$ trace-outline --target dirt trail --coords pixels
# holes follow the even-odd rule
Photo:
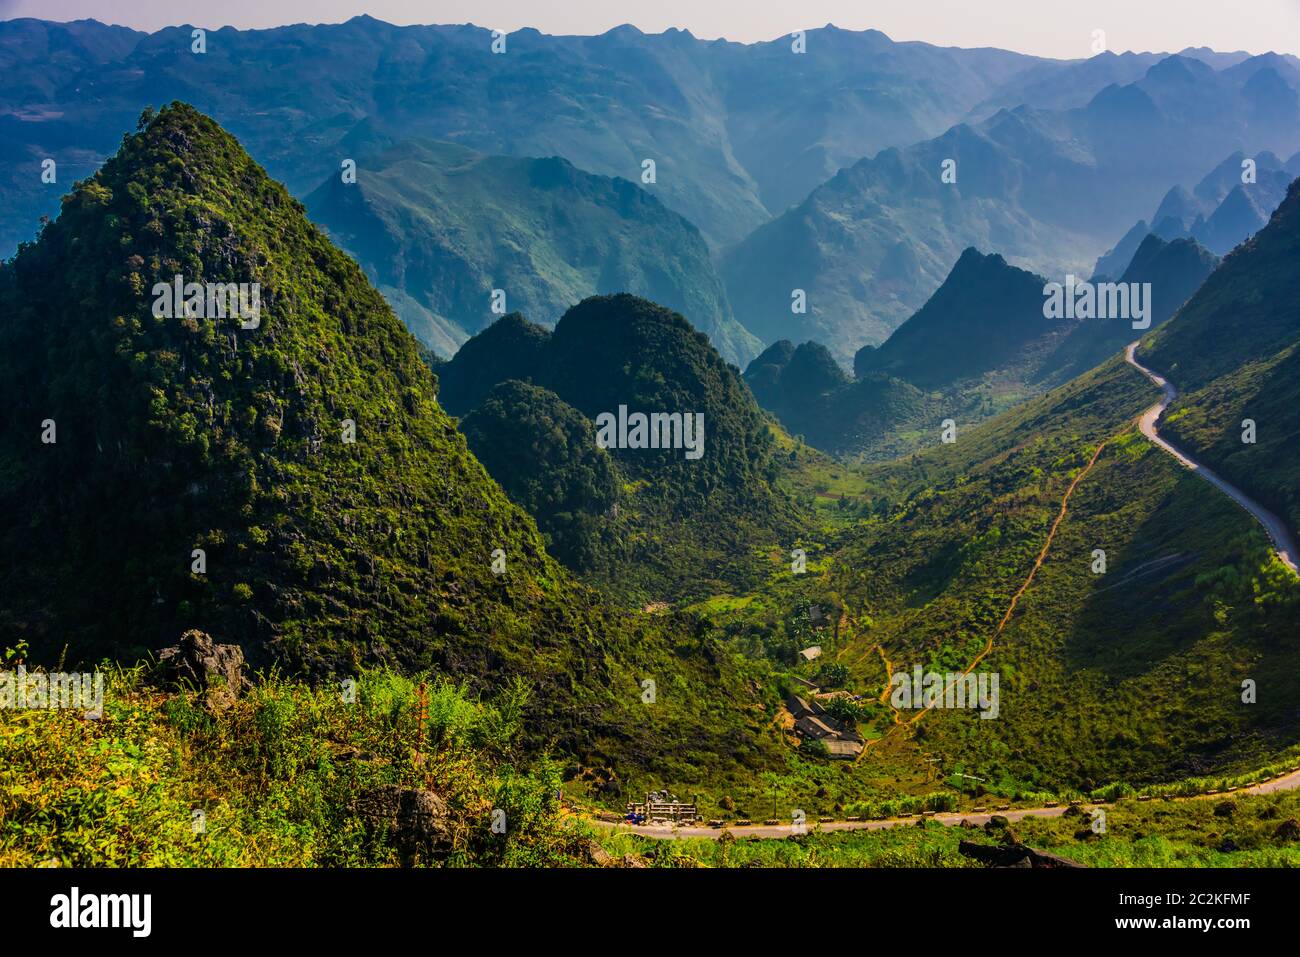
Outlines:
[[[1059,511],[1049,530],[1048,534],[1034,564],[1020,587],[1013,596],[996,630],[987,640],[985,647],[959,676],[954,677],[953,682],[944,688],[944,692],[971,673],[993,649],[996,640],[1006,628],[1021,598],[1033,582],[1049,551],[1059,527],[1067,513],[1070,498],[1081,481],[1094,467],[1102,451],[1110,440],[1106,439],[1099,444],[1087,464],[1072,481],[1062,499]],[[885,739],[898,728],[912,725],[918,722],[933,709],[933,705],[919,711],[906,721],[901,720],[896,709],[894,715],[894,725],[882,736],[867,742],[855,761],[860,761],[872,746]],[[883,648],[876,646],[885,661],[891,678],[893,669],[885,655]],[[888,681],[880,698],[883,703],[889,691]]]

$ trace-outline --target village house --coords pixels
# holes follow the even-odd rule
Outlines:
[[[794,720],[794,729],[803,739],[822,741],[833,759],[854,759],[863,750],[863,740],[856,731],[845,727],[832,717],[816,699],[807,699],[792,693],[786,697],[786,705]]]

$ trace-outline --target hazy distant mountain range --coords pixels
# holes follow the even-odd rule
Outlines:
[[[228,27],[208,34],[206,54],[191,54],[191,27],[174,27],[147,34],[87,21],[65,24],[21,19],[0,24],[0,113],[9,161],[31,161],[73,150],[107,155],[143,106],[183,97],[228,125],[297,195],[316,187],[344,156],[364,155],[367,141],[423,137],[457,142],[482,152],[529,156],[561,155],[589,172],[639,179],[645,158],[657,163],[656,195],[697,224],[714,245],[733,243],[846,165],[870,154],[936,135],[1032,69],[1049,72],[1070,66],[1006,51],[945,49],[922,43],[895,43],[878,31],[850,32],[831,27],[807,33],[807,54],[794,54],[789,38],[751,45],[700,40],[681,30],[651,36],[625,25],[598,36],[549,36],[527,29],[508,35],[505,54],[492,54],[490,30],[472,26],[396,26],[361,16],[342,24],[240,31]],[[6,209],[4,247],[31,236],[38,213],[56,210],[57,191],[33,189],[25,170],[11,174],[26,200]]]
[[[359,16],[343,24],[209,32],[204,53],[194,53],[188,25],[146,33],[96,23],[0,22],[0,253],[34,237],[40,214],[55,214],[62,191],[108,156],[144,106],[183,98],[227,126],[298,197],[310,197],[314,212],[362,262],[425,344],[448,353],[485,323],[483,292],[500,287],[534,321],[549,323],[582,296],[619,289],[643,293],[681,310],[732,362],[743,363],[768,342],[816,338],[846,367],[860,345],[880,342],[936,290],[964,247],[975,245],[1048,277],[1086,268],[1175,182],[1191,181],[1232,150],[1290,155],[1300,146],[1300,60],[1189,49],[1178,55],[1106,53],[1086,60],[1056,61],[993,49],[962,50],[825,27],[807,32],[801,54],[788,36],[757,45],[701,40],[682,30],[649,36],[627,25],[598,36],[548,36],[527,28],[507,36],[504,53],[493,53],[491,31],[473,26],[396,26]],[[535,209],[538,170],[536,157],[562,157],[572,168],[549,167],[565,184]],[[1187,230],[1217,251],[1255,217],[1240,209],[1203,236]],[[336,186],[344,159],[357,161],[359,194],[350,200]],[[520,160],[456,161],[450,147],[409,146],[415,140],[448,142],[482,155]],[[659,201],[634,204],[612,176]],[[706,265],[705,245],[721,265],[725,295]],[[57,161],[57,183],[41,182],[42,160]],[[955,183],[941,181],[944,160],[955,161]],[[806,296],[807,312],[791,311],[795,289]]]
[[[1115,246],[1099,258],[1093,276],[1118,276],[1123,272],[1141,242],[1151,233],[1166,239],[1193,238],[1218,255],[1224,255],[1264,226],[1285,196],[1290,182],[1300,174],[1300,151],[1284,163],[1268,150],[1250,158],[1238,150],[1208,173],[1191,191],[1176,185],[1165,195],[1150,220],[1139,220]],[[1243,182],[1247,159],[1254,162],[1254,182]]]
[[[632,292],[687,315],[729,361],[742,365],[760,351],[760,343],[734,319],[703,239],[693,225],[628,180],[585,173],[565,160],[487,157],[455,144],[408,142],[396,145],[370,162],[354,184],[332,175],[305,200],[309,213],[357,258],[412,331],[443,355],[451,355],[467,338],[501,315],[491,312],[493,289],[506,294],[502,311],[520,311],[536,322],[551,325],[571,306],[592,294]]]
[[[844,363],[860,345],[877,343],[922,304],[966,245],[997,251],[1015,263],[1060,280],[1067,270],[1085,276],[1097,255],[1133,221],[1133,210],[1153,207],[1172,182],[1197,177],[1229,147],[1292,152],[1300,145],[1299,79],[1288,58],[1256,56],[1220,72],[1192,57],[1172,56],[1155,63],[1136,83],[1106,86],[1083,107],[1055,111],[1020,105],[974,125],[957,125],[936,139],[879,153],[842,171],[798,205],[759,229],[724,255],[723,272],[734,311],[759,338],[817,338]],[[806,292],[807,312],[792,312],[794,289]]]
[[[1044,278],[1010,265],[1000,255],[966,248],[939,289],[878,348],[866,345],[854,356],[854,379],[846,376],[824,345],[810,341],[795,348],[787,339],[772,346],[750,364],[744,376],[761,404],[774,413],[790,432],[802,435],[811,444],[832,453],[879,457],[908,450],[918,434],[931,436],[945,417],[968,425],[1057,386],[1105,361],[1138,335],[1128,321],[1113,319],[1072,320],[1044,318]],[[1119,281],[1151,284],[1151,323],[1154,328],[1168,320],[1215,268],[1219,259],[1189,238],[1167,242],[1149,234]]]

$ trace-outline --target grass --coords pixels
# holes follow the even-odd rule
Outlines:
[[[268,675],[227,712],[213,716],[192,693],[163,693],[147,684],[145,666],[109,669],[103,717],[89,721],[78,710],[0,710],[0,866],[149,867],[203,866],[284,867],[395,865],[400,857],[386,835],[374,833],[350,810],[358,796],[379,785],[432,789],[447,802],[452,847],[424,863],[442,866],[564,864],[577,860],[575,839],[561,819],[558,802],[559,766],[544,757],[525,762],[515,750],[525,689],[515,685],[489,703],[446,681],[373,670],[360,675],[350,704],[337,686],[310,687]],[[492,831],[495,809],[506,811],[506,833]]]

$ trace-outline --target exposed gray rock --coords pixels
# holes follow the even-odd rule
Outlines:
[[[455,831],[448,806],[441,797],[429,790],[403,788],[396,785],[380,785],[364,792],[353,801],[352,811],[365,822],[367,833],[371,838],[384,841],[397,850],[405,867],[427,862],[447,854],[455,846]]]
[[[1066,858],[1044,851],[1037,850],[1020,843],[991,846],[962,840],[959,845],[959,852],[963,855],[979,861],[990,867],[1077,868],[1087,866]]]
[[[225,710],[251,685],[244,675],[245,662],[242,648],[233,644],[218,644],[206,633],[191,629],[182,635],[178,644],[162,650],[158,656],[167,686],[195,690],[205,694],[208,706],[215,711]]]

